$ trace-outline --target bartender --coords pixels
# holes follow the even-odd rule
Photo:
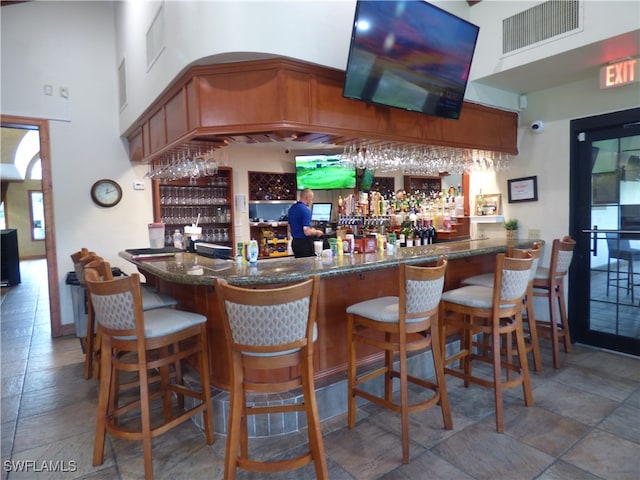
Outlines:
[[[313,201],[314,194],[312,190],[307,188],[301,191],[299,201],[290,207],[288,211],[288,220],[292,237],[292,248],[295,258],[308,257],[314,256],[314,248],[313,241],[315,237],[322,237],[324,232],[311,226],[311,212],[310,207]]]

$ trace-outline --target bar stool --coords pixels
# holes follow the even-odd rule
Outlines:
[[[104,460],[104,448],[107,432],[116,437],[131,440],[143,440],[145,479],[153,479],[152,439],[197,415],[202,413],[207,444],[213,444],[213,409],[210,390],[208,348],[205,316],[193,313],[166,308],[143,311],[139,275],[135,274],[101,282],[95,269],[85,269],[86,284],[101,332],[101,370],[96,428],[93,456],[93,466],[101,465]],[[195,356],[200,379],[201,390],[190,389],[183,384],[171,383],[169,367],[180,361]],[[186,410],[175,410],[172,404],[172,393],[179,397],[188,396],[196,399],[195,406]],[[119,425],[119,417],[131,418],[131,412],[140,409],[141,428],[133,429],[127,424]],[[151,400],[162,398],[163,422],[152,421]],[[138,386],[139,397],[122,403],[118,392]],[[160,371],[160,388],[152,393],[149,389],[150,378],[149,371]],[[138,380],[128,384],[120,384],[120,372],[137,372]]]
[[[502,253],[496,256],[493,285],[501,288],[490,288],[482,286],[465,286],[444,292],[442,296],[442,329],[441,340],[444,344],[447,329],[452,327],[461,333],[460,352],[444,360],[446,373],[463,379],[466,388],[470,382],[494,389],[497,432],[503,432],[503,389],[516,387],[522,385],[526,406],[533,406],[533,399],[522,325],[522,299],[527,289],[533,258],[511,258]],[[493,365],[493,379],[472,375],[472,363],[476,360]],[[519,364],[513,364],[510,349],[513,334],[515,337]],[[491,338],[491,346],[487,349],[485,344],[479,344],[473,339],[478,333]],[[505,347],[506,358],[502,360],[501,337],[506,336]],[[447,366],[459,360],[460,366],[456,368]],[[503,380],[502,369],[507,372],[507,378]]]
[[[559,347],[559,339],[563,339],[565,353],[571,353],[571,346],[569,326],[566,307],[564,288],[564,281],[573,257],[573,251],[575,247],[575,241],[567,235],[561,239],[554,239],[549,267],[538,267],[533,284],[533,297],[543,297],[548,299],[550,321],[535,320],[539,335],[551,339],[552,347],[554,368],[560,368]],[[558,320],[555,306],[557,302],[561,319]]]
[[[507,256],[515,258],[528,258],[530,252],[533,259],[527,290],[523,298],[523,307],[527,314],[523,319],[523,331],[525,339],[525,351],[532,354],[535,372],[540,372],[542,369],[542,365],[537,332],[535,321],[533,301],[533,283],[542,250],[540,242],[534,242],[531,249],[519,249],[509,248],[507,252]],[[473,285],[482,286],[493,288],[494,273],[486,273],[466,278],[461,282],[463,286]]]
[[[348,317],[348,427],[355,427],[356,395],[401,414],[403,463],[410,463],[408,414],[421,411],[440,403],[445,429],[453,429],[444,373],[438,327],[438,311],[444,283],[447,260],[442,256],[435,267],[399,266],[399,297],[391,296],[364,301],[350,306],[346,309]],[[437,383],[409,375],[407,371],[407,353],[426,350],[430,345]],[[384,366],[358,377],[357,372],[356,343],[366,344],[385,351]],[[430,398],[409,405],[408,393],[408,381],[432,391]],[[384,399],[359,388],[361,384],[384,374]],[[400,379],[400,404],[393,401],[393,377]],[[399,370],[395,370],[393,363],[396,351],[399,356]]]
[[[225,333],[229,350],[231,370],[230,403],[224,476],[226,480],[235,480],[238,467],[249,471],[273,473],[296,469],[313,461],[317,479],[328,479],[328,473],[316,400],[313,373],[313,344],[317,336],[316,316],[319,280],[316,276],[306,281],[289,286],[270,289],[249,289],[232,286],[222,279],[216,279],[215,289],[220,303]],[[247,420],[248,415],[297,412],[306,412],[310,450],[296,457],[278,461],[259,461],[249,458]],[[275,404],[264,406],[247,406],[247,392],[272,393],[284,392],[301,386],[304,399],[304,404]],[[281,368],[298,371],[298,377],[280,382],[246,377],[246,370],[266,371]]]
[[[627,295],[631,294],[631,304],[635,303],[634,294],[634,288],[635,284],[634,275],[634,262],[640,261],[640,249],[632,248],[629,239],[621,239],[619,233],[606,232],[606,237],[608,250],[607,271],[607,281],[606,294],[609,295],[609,287],[612,286],[616,288],[626,289]],[[619,266],[616,267],[615,278],[611,278],[611,259],[626,261],[627,267],[626,278],[622,276],[625,274],[620,272]],[[626,286],[620,285],[621,280],[626,280]]]
[[[83,248],[78,252],[72,254],[71,258],[74,263],[74,268],[78,281],[82,287],[86,289],[84,277],[85,277],[85,269],[90,266],[98,271],[98,276],[103,280],[110,280],[114,278],[110,264],[101,257],[85,248]],[[85,356],[85,361],[84,378],[88,379],[95,375],[99,375],[99,363],[96,368],[93,364],[94,356],[97,355],[100,342],[96,337],[95,326],[90,300],[87,295],[85,302],[86,306],[87,320],[86,335],[82,343]],[[141,287],[143,310],[150,310],[159,308],[176,307],[177,301],[172,297],[159,291],[153,287],[141,282]]]

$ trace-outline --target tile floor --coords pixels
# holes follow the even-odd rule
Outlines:
[[[563,356],[563,369],[555,370],[551,367],[549,346],[543,339],[544,371],[532,376],[535,406],[524,408],[521,391],[511,390],[505,397],[505,434],[495,433],[492,392],[476,385],[465,389],[457,379],[447,378],[455,430],[445,432],[438,408],[411,416],[411,463],[404,465],[400,463],[399,418],[394,414],[372,406],[360,408],[356,429],[346,429],[344,415],[323,423],[327,459],[331,479],[581,479],[639,480],[640,476],[640,359],[575,345],[573,353]],[[93,467],[91,462],[96,404],[96,383],[82,379],[83,357],[77,338],[50,339],[46,285],[42,283],[45,261],[22,262],[22,284],[2,289],[1,346],[1,437],[2,479],[131,479],[144,478],[140,443],[108,438],[104,465]],[[202,433],[190,422],[154,441],[154,470],[156,479],[222,479],[225,438],[219,435],[213,446],[207,446]],[[251,440],[251,448],[264,457],[273,457],[304,447],[305,435],[297,433],[276,438]],[[267,476],[240,472],[240,479],[266,478],[289,479],[313,478],[313,466],[309,465],[293,473]]]

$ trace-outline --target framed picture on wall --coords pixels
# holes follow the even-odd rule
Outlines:
[[[532,176],[530,177],[526,177],[508,180],[508,202],[510,203],[534,201],[538,201],[537,180],[537,176]]]

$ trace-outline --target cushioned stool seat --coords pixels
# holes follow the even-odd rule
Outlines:
[[[143,283],[141,286],[142,300],[143,310],[151,310],[159,308],[173,307],[177,305],[177,300],[170,296],[157,290],[156,288]]]

